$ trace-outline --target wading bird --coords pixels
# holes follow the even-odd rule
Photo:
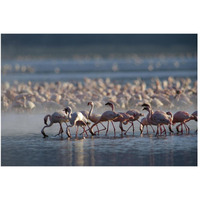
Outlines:
[[[161,126],[162,125],[169,125],[171,123],[169,119],[169,117],[165,112],[161,111],[155,111],[154,113],[150,105],[145,103],[141,105],[144,107],[143,110],[147,110],[148,112],[147,117],[148,123],[152,125],[156,125],[157,126],[157,130],[156,135],[158,135],[159,134],[159,130],[160,128],[160,135],[163,132]],[[166,130],[164,127],[164,129],[166,135]]]
[[[113,120],[113,122],[119,122],[119,128],[121,129],[121,133],[122,135],[124,130],[125,131],[123,128],[122,123],[128,123],[128,121],[135,119],[131,116],[125,113],[121,112],[119,112],[120,116]],[[108,102],[104,105],[107,105],[111,107],[113,112],[115,112],[115,108],[113,103],[112,102]]]
[[[94,103],[92,102],[88,102],[88,107],[90,104],[91,108],[88,115],[88,119],[94,123],[95,123],[100,119],[101,115],[99,114],[97,114],[93,113],[94,105]],[[98,125],[96,125],[98,132],[99,135],[100,131],[106,130],[106,128],[103,124],[103,123],[100,122],[100,123],[104,128],[100,130],[99,129]]]
[[[84,136],[84,132],[85,132],[87,136],[87,133],[85,129],[85,126],[88,126],[88,122],[89,123],[82,113],[80,112],[76,112],[72,113],[72,108],[68,106],[64,110],[67,115],[68,113],[68,118],[71,125],[67,125],[66,132],[70,138],[71,136],[69,128],[70,127],[76,126],[76,138],[78,135],[78,128],[80,125],[83,129],[83,138]],[[93,133],[90,134],[94,135]]]
[[[197,118],[193,115],[191,115],[187,112],[183,111],[180,111],[176,112],[173,116],[173,125],[180,122],[180,124],[176,126],[177,132],[181,132],[183,135],[183,124],[184,126],[187,134],[188,132],[189,134],[190,129],[186,123],[187,122],[191,121],[189,120],[194,120]],[[179,127],[181,126],[181,131],[179,131]]]
[[[59,123],[60,127],[59,133],[56,135],[61,134],[61,137],[63,132],[62,123],[67,123],[69,120],[67,115],[62,111],[57,111],[59,112],[55,112],[51,115],[49,114],[44,117],[44,122],[46,125],[42,128],[41,133],[43,134],[44,138],[49,136],[45,134],[44,129],[48,127],[50,127],[55,123]],[[50,122],[49,126],[47,123],[49,117]]]
[[[125,113],[127,114],[131,116],[132,116],[132,120],[131,118],[129,122],[131,123],[131,125],[127,130],[125,133],[125,135],[132,126],[133,128],[133,133],[134,135],[135,126],[134,128],[134,123],[132,122],[137,121],[141,124],[141,123],[138,119],[142,116],[143,116],[145,115],[141,113],[136,110],[135,110],[131,109],[133,110],[129,110]]]
[[[93,130],[93,127],[102,122],[107,122],[105,121],[110,122],[111,122],[113,126],[114,131],[114,135],[116,135],[116,131],[115,127],[113,123],[113,119],[114,120],[119,117],[121,116],[122,118],[122,115],[118,113],[111,111],[105,111],[101,116],[99,120],[91,126],[90,130],[89,128],[90,133],[94,134],[92,128]],[[107,126],[106,134],[106,136],[109,128],[109,122]]]
[[[146,125],[147,133],[148,135],[148,125],[150,125],[154,133],[155,133],[155,131],[151,124],[149,123],[146,117],[142,118],[142,119],[140,123],[140,131],[142,135],[143,133],[144,128]]]

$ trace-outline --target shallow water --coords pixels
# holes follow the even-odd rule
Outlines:
[[[79,139],[75,139],[75,130],[72,128],[72,139],[68,139],[66,135],[54,137],[54,136],[58,131],[59,126],[55,125],[44,131],[50,136],[44,139],[40,131],[43,126],[43,115],[39,114],[28,115],[4,114],[2,118],[1,155],[1,165],[4,166],[197,166],[197,142],[196,125],[195,121],[187,123],[191,129],[190,134],[169,134],[156,137],[154,133],[140,135],[137,122],[136,123],[135,132],[133,136],[132,130],[125,136],[121,136],[118,128],[116,136],[114,138],[113,129],[111,129],[106,137],[104,131],[100,135],[94,136],[90,135],[84,139],[79,135]]]

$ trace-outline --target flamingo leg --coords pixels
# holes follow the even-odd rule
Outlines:
[[[183,123],[181,123],[181,132],[183,135]]]
[[[67,126],[66,129],[66,134],[69,136],[67,137],[71,137],[71,133],[70,132],[69,127],[73,127],[69,125],[68,126],[66,122],[66,125]]]
[[[165,134],[165,136],[167,132],[165,126],[163,125]]]
[[[107,129],[106,128],[104,125],[102,125],[104,124],[100,122],[100,123],[104,128],[100,130],[99,131],[99,132]]]
[[[188,135],[190,133],[190,129],[187,124],[186,125],[188,129]]]
[[[76,126],[76,139],[78,136],[78,132],[79,126]]]
[[[160,127],[160,135],[163,133],[161,124]]]
[[[141,134],[143,133],[144,125],[141,124],[140,126],[140,130]]]
[[[155,131],[152,125],[150,125],[153,131],[154,134],[155,132]],[[148,125],[147,124],[147,126],[148,126]]]
[[[86,132],[85,127],[82,127],[84,131],[83,130],[83,139],[84,137],[84,132],[85,132],[88,137],[87,130]]]
[[[135,126],[134,128],[134,123],[132,121],[133,129],[133,133],[134,135]]]
[[[170,123],[168,127],[170,131],[171,132],[173,133],[172,127]]]
[[[98,128],[98,133],[99,131],[98,136],[100,132],[101,131],[106,130],[106,128],[103,124],[103,123],[100,122],[100,123],[104,128],[99,130]],[[97,132],[96,130],[95,134]],[[97,125],[96,124],[96,126],[97,126]]]
[[[157,125],[157,129],[156,136],[159,135],[159,125]]]
[[[107,135],[109,128],[109,122],[108,120],[107,126],[106,135]]]
[[[119,123],[119,128],[121,129],[121,133],[122,135],[124,130],[125,131],[123,128],[122,122]]]
[[[177,132],[181,132],[179,130],[179,126],[181,126],[181,124],[177,125],[176,128]]]
[[[99,121],[95,123],[90,127],[92,128],[89,128],[89,132],[93,135],[95,135],[95,134],[92,129],[93,129],[93,127],[97,125],[99,123],[101,123]]]
[[[116,135],[116,131],[113,121],[111,120],[112,125],[114,130],[114,135]]]
[[[53,123],[52,121],[50,124],[43,127],[41,131],[42,135],[43,133],[44,138],[47,137],[49,136],[45,134],[44,129],[48,127],[50,127],[54,124]]]
[[[98,136],[100,132],[99,129],[98,125],[96,125],[98,132]]]
[[[186,131],[186,133],[188,133],[189,135],[190,129],[187,125],[186,123],[183,123],[185,127]]]
[[[133,126],[133,122],[129,122],[131,123],[131,125],[126,131],[124,134],[126,135],[126,134],[131,127]]]
[[[148,135],[148,125],[146,125],[147,133]]]

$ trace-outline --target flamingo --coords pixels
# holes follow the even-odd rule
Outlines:
[[[42,128],[41,133],[43,134],[44,138],[49,136],[45,134],[44,130],[46,127],[50,127],[55,123],[59,123],[60,127],[59,133],[56,135],[61,134],[61,137],[63,132],[62,124],[63,122],[66,123],[69,121],[68,116],[64,113],[61,111],[57,111],[59,112],[54,112],[52,115],[48,114],[44,117],[44,122],[46,125]],[[50,123],[48,126],[47,121],[49,117]]]
[[[157,130],[156,135],[160,134],[159,133],[159,129],[160,129],[160,133],[162,133],[161,125],[166,124],[166,125],[170,124],[169,116],[164,112],[162,111],[155,111],[154,113],[150,105],[145,103],[141,105],[144,107],[143,110],[147,110],[148,112],[147,119],[149,124],[150,123],[151,125],[155,125],[157,126]],[[164,127],[165,131],[165,135],[166,134],[166,130]]]
[[[118,113],[122,116],[120,116],[113,120],[113,122],[120,122],[119,127],[121,129],[121,133],[122,135],[124,130],[125,131],[123,128],[122,123],[124,122],[125,123],[129,121],[129,120],[133,120],[133,117],[125,113],[121,112]],[[108,102],[104,105],[109,105],[112,109],[113,112],[115,112],[115,108],[113,103],[112,102]],[[109,124],[109,121],[108,122]]]
[[[155,133],[155,131],[151,124],[148,122],[147,117],[146,117],[142,118],[142,119],[140,123],[140,130],[142,135],[144,127],[145,126],[146,126],[147,132],[148,135],[148,125],[150,125],[154,133]]]
[[[179,111],[175,113],[173,117],[173,125],[180,122],[180,124],[176,126],[177,132],[180,132],[179,129],[180,125],[181,127],[181,133],[183,134],[183,124],[186,130],[186,133],[189,133],[190,129],[187,125],[186,122],[190,121],[191,120],[195,120],[196,118],[195,116],[191,115],[187,112],[183,111]]]
[[[190,115],[192,115],[196,118],[193,119],[196,121],[198,121],[198,115],[197,111],[195,111]],[[197,128],[196,131],[194,132],[197,132]]]
[[[97,114],[93,113],[94,105],[94,103],[92,102],[88,102],[88,107],[90,104],[91,108],[88,115],[88,119],[94,123],[95,123],[100,119],[101,115],[99,114]],[[100,130],[99,129],[97,124],[96,127],[97,125],[98,135],[99,133],[99,132],[104,130],[107,128],[103,125],[104,124],[100,122],[100,124],[105,128]]]
[[[197,111],[195,111],[190,115],[192,115],[196,118],[193,119],[196,121],[198,121],[198,115]]]
[[[130,128],[133,127],[133,134],[134,132],[134,128],[135,130],[133,121],[139,121],[137,122],[141,123],[138,119],[142,116],[143,116],[145,115],[141,113],[136,110],[135,110],[131,109],[133,110],[129,110],[125,113],[131,116],[132,116],[134,117],[130,120],[131,126],[127,129],[126,134]]]
[[[172,127],[171,126],[173,122],[173,116],[171,112],[169,111],[165,113],[169,116],[170,123],[168,127],[171,133],[172,132],[173,133]],[[164,128],[164,125],[163,126]]]
[[[68,118],[71,125],[67,125],[66,132],[70,138],[69,134],[70,135],[71,135],[70,132],[69,127],[77,126],[76,127],[76,138],[78,134],[78,128],[80,125],[83,129],[83,136],[84,138],[84,133],[85,132],[87,136],[87,133],[85,129],[85,126],[88,126],[88,122],[87,120],[81,112],[76,112],[72,113],[72,108],[68,106],[68,108],[67,106],[64,110],[67,115],[68,113]],[[90,134],[94,135],[93,133]]]
[[[98,121],[93,124],[89,130],[91,134],[94,134],[92,129],[94,129],[92,128],[101,122],[109,121],[111,122],[114,129],[114,135],[116,135],[116,132],[115,127],[113,123],[113,119],[114,120],[120,116],[122,117],[122,115],[118,113],[111,111],[105,111],[101,116]],[[106,134],[106,136],[109,128],[109,124],[108,122]]]

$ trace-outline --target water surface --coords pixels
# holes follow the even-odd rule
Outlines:
[[[89,135],[85,140],[79,135],[79,139],[75,139],[75,130],[72,128],[72,139],[67,138],[65,133],[61,139],[59,136],[55,137],[53,136],[58,132],[59,126],[55,125],[45,131],[50,136],[44,139],[40,131],[43,126],[43,118],[42,114],[26,115],[21,114],[17,115],[6,114],[2,116],[1,158],[1,165],[4,166],[197,166],[197,145],[196,122],[191,122],[187,124],[191,127],[191,132],[189,135],[183,134],[164,135],[157,137],[152,133],[148,135],[144,134],[141,136],[139,132],[137,122],[136,123],[136,130],[133,136],[132,131],[128,132],[126,136],[121,136],[118,128],[117,133],[115,138],[112,128],[106,137],[104,132],[96,136]],[[12,123],[8,123],[8,119]]]

